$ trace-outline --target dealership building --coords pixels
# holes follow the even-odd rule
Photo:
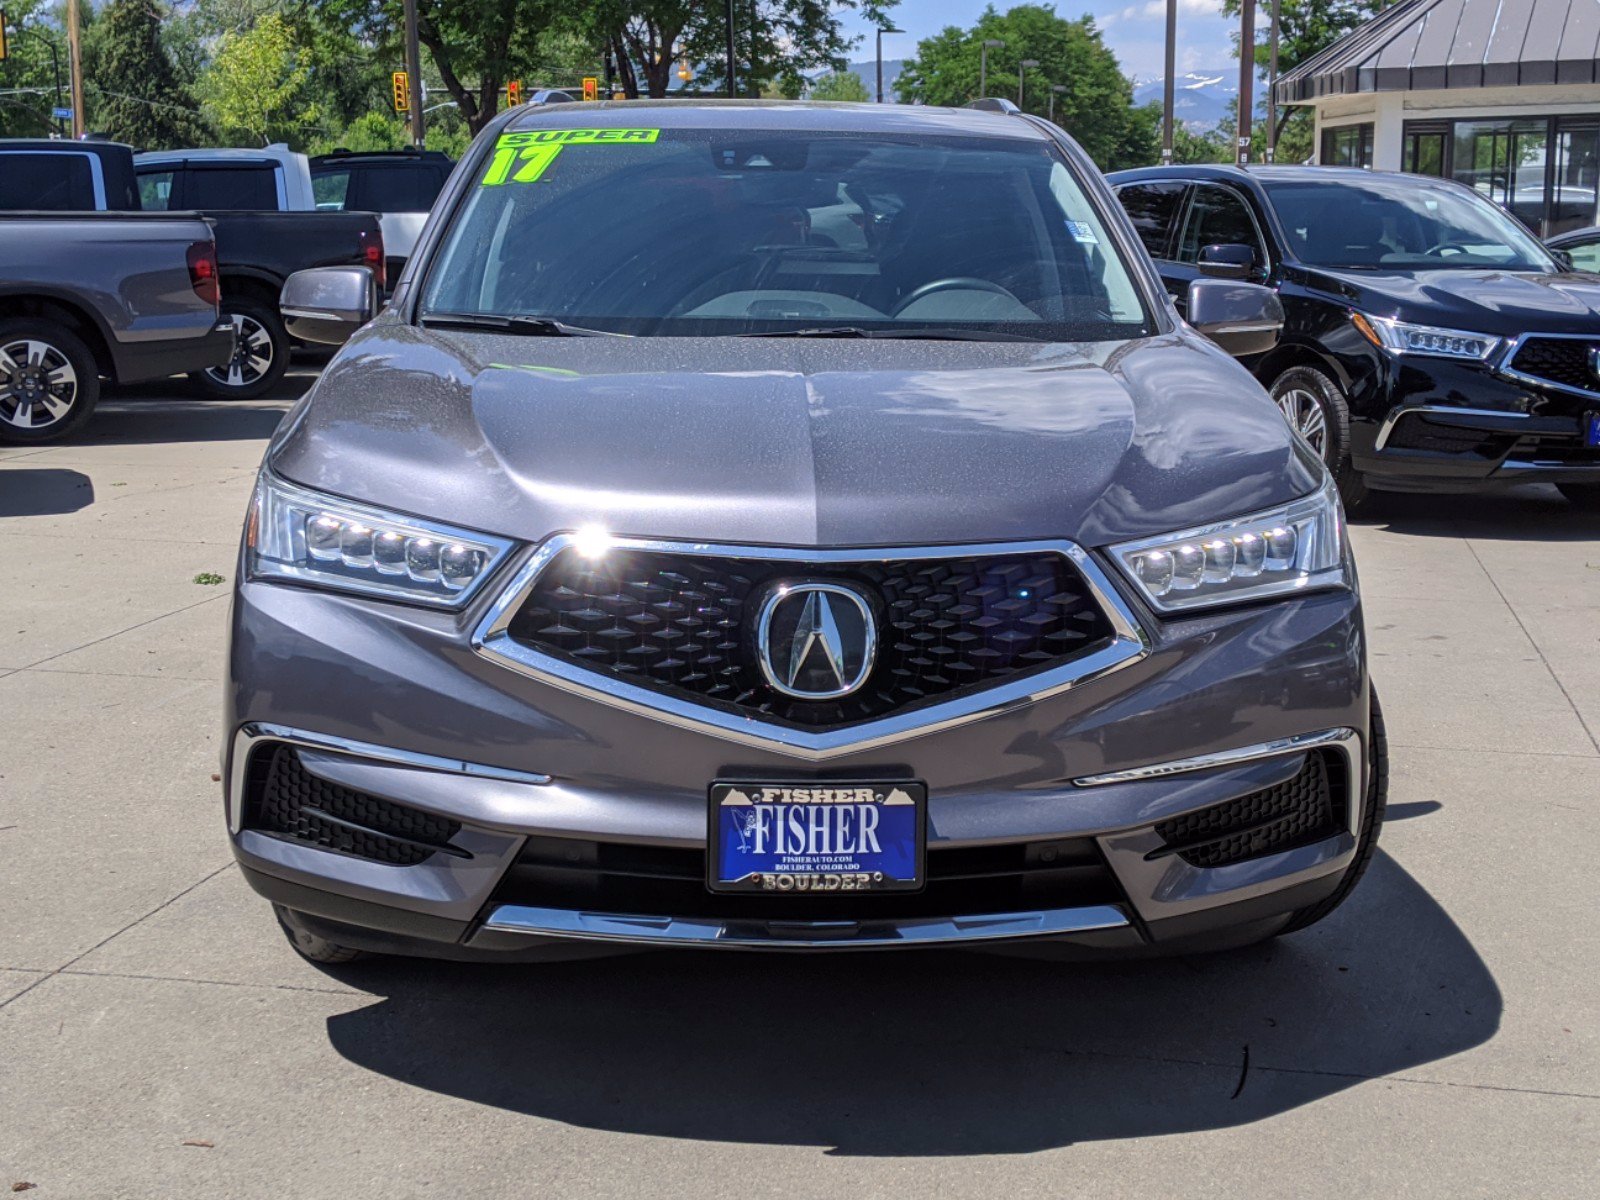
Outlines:
[[[1542,237],[1600,222],[1600,0],[1403,0],[1278,79],[1276,97],[1279,105],[1306,105],[1315,108],[1317,162],[1406,171],[1457,179],[1505,206]]]

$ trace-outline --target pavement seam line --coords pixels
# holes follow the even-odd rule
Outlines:
[[[16,994],[0,1002],[0,1010],[29,993],[121,935],[155,915],[198,888],[228,868],[232,862],[225,862],[195,882],[75,956],[60,966],[52,970]]]
[[[56,973],[84,977],[121,979],[125,980],[178,983],[239,988],[257,988],[373,998],[374,993],[354,989],[318,987],[303,985],[171,976],[156,974],[97,970],[82,968],[63,967]]]
[[[1489,582],[1538,656],[1540,661],[1568,704],[1579,724],[1594,747],[1597,755],[1600,755],[1600,741],[1578,708],[1566,686],[1554,670],[1543,650],[1527,628],[1516,609],[1512,606],[1496,580],[1490,574]],[[1487,576],[1488,571],[1477,551],[1472,539],[1463,537],[1463,540],[1474,559]]]
[[[1589,754],[1577,754],[1562,752],[1517,749],[1510,750],[1481,746],[1456,746],[1415,743],[1402,743],[1391,740],[1388,745],[1393,749],[1415,750],[1429,752],[1457,754],[1476,754],[1481,753],[1516,756],[1550,757],[1590,762],[1595,762],[1596,755]]]
[[[204,605],[228,598],[228,593],[223,593],[209,597],[156,616],[83,644],[56,653],[16,669],[20,671],[32,670],[57,659],[92,647],[151,625],[165,619]]]

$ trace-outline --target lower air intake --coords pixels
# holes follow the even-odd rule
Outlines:
[[[1155,825],[1156,831],[1166,844],[1150,857],[1176,855],[1191,866],[1210,868],[1226,866],[1324,840],[1347,828],[1344,778],[1345,768],[1342,756],[1319,751],[1309,754],[1300,772],[1285,782],[1225,803],[1200,810]]]

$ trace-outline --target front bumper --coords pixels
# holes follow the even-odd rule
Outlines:
[[[1358,600],[1349,592],[1327,592],[1183,621],[1148,622],[1151,652],[1118,672],[949,730],[817,763],[678,727],[525,677],[472,652],[468,641],[483,605],[458,613],[436,612],[252,581],[235,594],[225,783],[232,846],[252,885],[344,945],[462,958],[549,958],[596,950],[676,945],[805,950],[964,944],[1089,953],[1130,953],[1197,948],[1253,940],[1332,891],[1354,859],[1367,778],[1368,689]],[[615,854],[661,860],[671,873],[706,849],[706,787],[718,777],[803,781],[915,777],[929,786],[929,861],[994,850],[1037,868],[1056,852],[1098,872],[1082,889],[1045,888],[1045,902],[936,911],[932,889],[920,905],[871,907],[883,897],[861,898],[858,910],[819,917],[719,909],[702,889],[659,904],[547,903],[521,880],[549,878],[528,864],[568,855],[586,868]],[[252,749],[289,742],[316,779],[458,823],[450,852],[405,865],[367,860],[254,828],[245,809]],[[1320,752],[1343,762],[1341,824],[1316,841],[1222,866],[1198,866],[1162,849],[1158,824],[1283,785]]]

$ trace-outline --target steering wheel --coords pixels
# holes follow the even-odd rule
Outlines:
[[[991,281],[974,277],[947,277],[930,281],[916,288],[896,303],[890,313],[890,317],[898,317],[904,309],[927,296],[940,292],[954,290],[980,291],[1004,296],[1019,304],[1020,300],[1006,288]]]
[[[1462,254],[1468,254],[1472,252],[1470,247],[1464,244],[1456,242],[1441,242],[1429,248],[1423,252],[1424,256],[1444,257],[1447,251]]]

